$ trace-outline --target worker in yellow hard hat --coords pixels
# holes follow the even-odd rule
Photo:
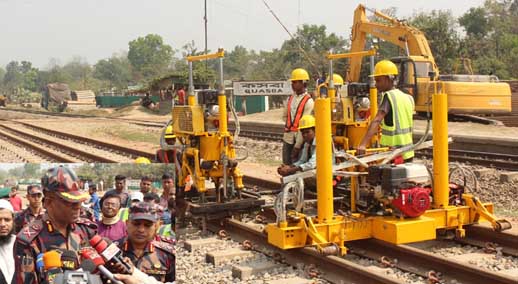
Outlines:
[[[375,80],[377,90],[382,96],[382,101],[377,114],[371,122],[365,136],[357,148],[357,155],[364,154],[367,146],[370,142],[373,136],[377,134],[380,124],[382,133],[380,145],[392,148],[398,148],[413,145],[412,131],[413,127],[413,116],[415,105],[413,97],[396,88],[398,71],[397,66],[392,62],[388,60],[382,60],[376,64],[373,76]],[[412,160],[414,156],[414,151],[408,151],[403,153],[401,157],[395,158],[401,162],[408,162]]]
[[[314,116],[310,115],[304,115],[300,120],[298,128],[301,133],[304,142],[302,151],[300,156],[298,160],[291,164],[285,164],[281,165],[278,169],[278,173],[283,176],[291,175],[299,171],[303,171],[310,170],[316,168],[316,157],[315,120]]]
[[[283,164],[291,164],[298,159],[299,154],[302,147],[303,141],[302,137],[298,132],[299,123],[303,115],[310,115],[313,111],[314,102],[313,100],[306,90],[309,79],[309,75],[307,71],[301,68],[297,68],[292,71],[290,79],[293,93],[288,99],[286,103],[286,107],[283,116],[285,123],[283,139],[283,150],[282,154]]]
[[[333,76],[333,82],[335,86],[336,87],[340,87],[344,84],[344,80],[343,77],[338,74],[334,73]],[[330,82],[329,81],[329,75],[326,80],[326,83]]]
[[[176,150],[169,150],[159,149],[156,154],[156,160],[161,163],[165,163],[167,164],[172,163],[175,161],[176,155]],[[171,146],[176,144],[176,135],[174,134],[173,127],[170,123],[166,128],[164,134],[164,138],[167,145],[171,145]]]

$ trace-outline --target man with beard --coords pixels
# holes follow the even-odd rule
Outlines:
[[[30,205],[25,209],[17,214],[15,218],[15,232],[18,233],[24,227],[31,222],[36,219],[41,218],[45,211],[42,204],[43,194],[41,188],[37,185],[29,185],[27,188],[27,195],[26,197]]]
[[[31,283],[31,284],[48,282],[44,274],[35,269],[38,254],[61,249],[77,251],[84,247],[90,246],[88,242],[97,232],[97,225],[89,220],[80,218],[81,203],[88,199],[88,192],[80,192],[77,177],[72,170],[63,166],[59,166],[48,170],[41,180],[44,196],[44,207],[48,210],[41,218],[35,220],[29,224],[18,233],[14,247],[15,263],[15,283]]]
[[[0,202],[0,271],[0,283],[11,283],[15,270],[15,266],[13,254],[13,248],[16,238],[14,234],[14,210],[12,206],[9,201],[2,199]]]
[[[112,191],[105,194],[101,200],[102,221],[97,221],[98,228],[98,232],[100,236],[105,237],[113,241],[115,241],[123,238],[127,235],[126,230],[126,225],[124,221],[120,220],[118,213],[121,206],[120,201],[120,196],[116,192]]]

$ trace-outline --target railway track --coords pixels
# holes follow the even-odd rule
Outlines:
[[[345,243],[349,250],[347,256],[321,255],[315,248],[307,247],[302,249],[280,250],[268,244],[263,225],[276,221],[270,204],[266,204],[261,213],[261,219],[252,215],[209,221],[207,229],[216,235],[241,244],[240,249],[249,250],[262,255],[261,260],[243,260],[239,262],[259,262],[263,265],[265,256],[269,262],[277,263],[278,267],[283,266],[300,267],[303,263],[306,278],[318,277],[319,281],[302,283],[319,283],[324,280],[333,283],[474,283],[516,283],[515,275],[502,271],[493,271],[481,265],[474,265],[476,258],[470,255],[471,249],[466,252],[461,248],[466,245],[477,248],[481,255],[498,263],[498,259],[505,257],[504,261],[510,261],[518,268],[517,248],[518,244],[518,235],[495,232],[488,228],[475,225],[466,228],[467,238],[459,239],[441,239],[409,245],[394,245],[373,239],[369,239]],[[245,185],[259,189],[260,195],[271,195],[280,187],[274,182],[257,178],[245,178]],[[458,251],[457,255],[446,257],[428,248],[432,246],[428,242],[438,246],[455,246]],[[223,246],[218,245],[208,250],[212,253],[218,249],[225,250]],[[226,268],[233,271],[244,264],[239,263]],[[306,213],[314,211],[315,207],[311,205],[305,208]],[[254,279],[261,279],[262,275],[257,275]],[[489,247],[494,251],[486,251]],[[224,267],[216,270],[221,272]],[[185,242],[190,242],[188,237]]]
[[[0,133],[6,141],[12,142],[17,145],[23,147],[24,151],[29,151],[35,153],[43,158],[43,160],[49,160],[55,162],[97,162],[110,163],[131,162],[137,157],[142,156],[153,160],[154,156],[153,153],[143,151],[93,139],[41,127],[30,123],[9,121],[0,123]]]
[[[26,109],[4,109],[6,108],[0,110],[7,112],[11,111],[12,112],[27,113],[35,115],[39,115],[49,117],[79,118],[92,119],[96,119],[112,121],[118,121],[138,125],[147,127],[158,128],[163,128],[166,122],[161,123],[159,122],[149,121],[134,119],[130,119],[114,117],[103,117],[92,115],[75,114],[65,113],[58,113],[42,111],[38,110]]]

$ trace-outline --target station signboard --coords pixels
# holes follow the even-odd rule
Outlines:
[[[233,81],[233,91],[235,96],[275,96],[279,95],[284,96],[292,94],[292,90],[291,85],[289,81]]]

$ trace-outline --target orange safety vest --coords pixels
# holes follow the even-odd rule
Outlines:
[[[297,109],[295,117],[292,122],[291,113],[291,104],[294,96],[290,96],[288,100],[287,107],[287,119],[285,125],[284,131],[287,132],[297,132],[298,130],[298,125],[301,118],[303,114],[304,109],[307,102],[311,97],[307,94],[304,95],[304,96],[297,107]]]

